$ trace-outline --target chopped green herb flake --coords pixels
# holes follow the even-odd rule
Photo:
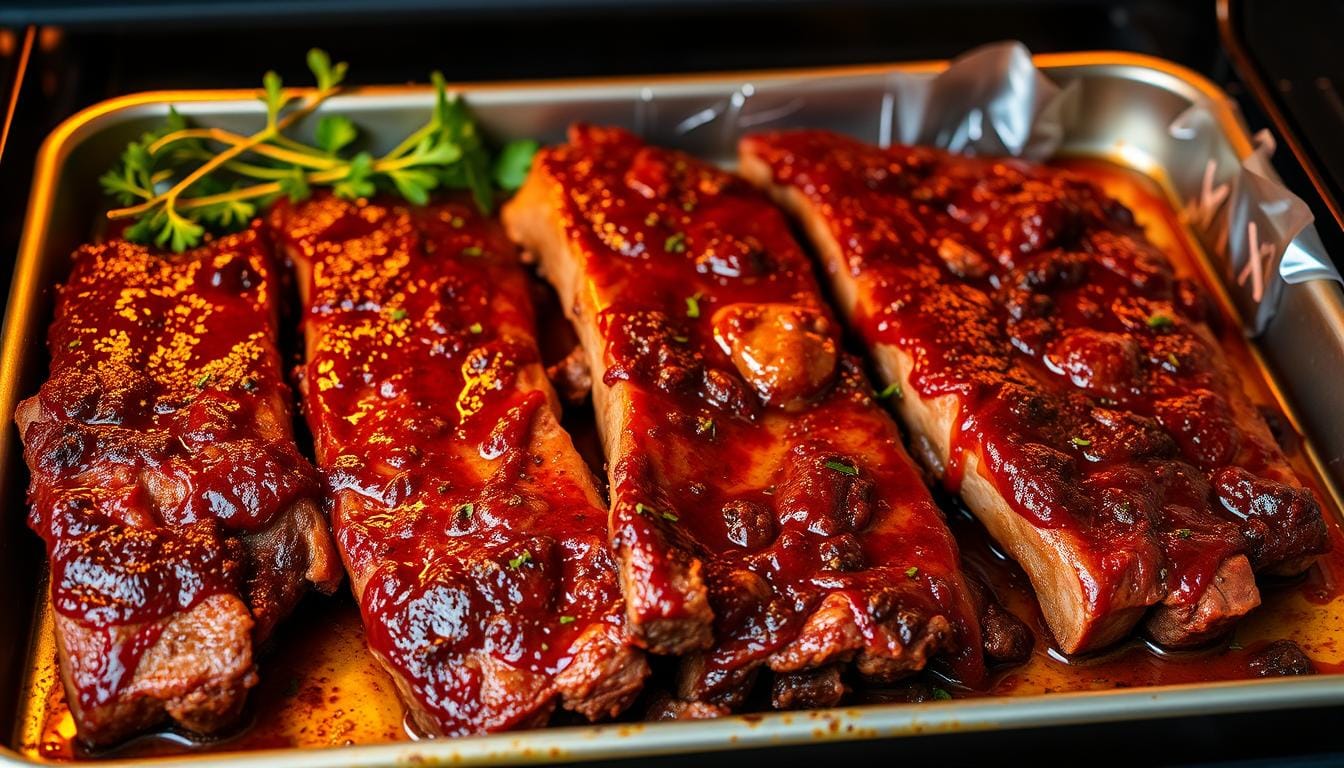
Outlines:
[[[660,516],[664,519],[674,523],[679,521],[679,517],[675,514],[671,512],[662,512]]]
[[[513,558],[509,561],[509,568],[516,570],[526,563],[531,562],[532,558],[530,551],[525,550],[517,556]]]
[[[1189,539],[1192,535],[1192,530],[1188,528],[1181,528],[1176,531],[1177,536],[1182,539]]]
[[[893,382],[878,393],[878,398],[883,399],[894,398],[898,400],[903,399],[903,388],[899,382]]]
[[[207,373],[203,375],[196,381],[195,386],[199,389],[204,389],[209,384],[213,377],[212,374]]]
[[[1089,439],[1075,436],[1071,438],[1071,443],[1076,446],[1083,447],[1088,447],[1092,445],[1092,441]]]
[[[404,308],[399,308],[392,311],[390,316],[393,321],[400,321],[406,319],[408,312]]]
[[[466,256],[471,257],[479,257],[484,253],[480,246],[473,245],[462,249],[461,253]]]
[[[559,624],[564,625],[576,622],[575,616],[563,615],[559,617]]]
[[[1179,362],[1177,358],[1174,353],[1169,353],[1166,357],[1167,361],[1173,369],[1179,369]]]
[[[850,476],[856,476],[860,473],[856,466],[837,460],[829,460],[825,462],[825,466],[837,472]]]
[[[465,226],[465,222],[463,218],[458,216],[454,216],[450,221],[450,226],[456,229],[460,229]]]
[[[905,575],[911,579],[915,579],[919,572],[919,568],[912,566],[905,571]]]
[[[697,420],[697,434],[707,434],[712,437],[716,434],[716,424],[713,418],[701,416]]]
[[[684,335],[673,335],[672,340],[677,343],[684,344],[689,342],[689,337]]]
[[[475,322],[469,326],[469,331],[473,334],[481,334],[483,331],[483,327],[481,323]]]
[[[474,513],[474,503],[469,502],[459,505],[456,509],[456,513],[462,517],[471,517]]]
[[[1164,314],[1159,313],[1151,316],[1147,319],[1147,325],[1151,328],[1161,328],[1171,326],[1174,322],[1172,318]]]
[[[694,319],[700,317],[701,310],[699,303],[702,294],[697,293],[685,299],[686,307],[686,317]]]
[[[952,698],[951,694],[945,689],[938,687],[934,687],[932,690],[932,698],[936,700],[951,700]]]
[[[67,347],[69,349],[74,349],[78,347],[82,344],[81,340],[75,339],[68,342]]]
[[[668,237],[665,241],[665,250],[672,253],[682,253],[686,251],[685,234],[680,231]]]

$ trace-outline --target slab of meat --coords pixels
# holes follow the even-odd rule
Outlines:
[[[342,576],[326,523],[315,500],[318,489],[313,469],[298,452],[276,340],[276,286],[269,251],[256,230],[248,230],[176,257],[120,240],[78,249],[69,281],[61,288],[49,339],[51,378],[15,411],[30,472],[30,525],[46,542],[60,668],[80,739],[105,745],[171,718],[186,729],[210,733],[232,723],[256,679],[253,653],[311,584],[330,593]]]
[[[904,390],[898,408],[926,459],[1029,574],[1060,648],[1070,654],[1103,646],[1128,632],[1146,613],[1149,634],[1166,645],[1193,645],[1219,633],[1260,602],[1252,571],[1299,572],[1329,546],[1319,505],[1295,476],[1210,331],[1212,307],[1196,283],[1176,275],[1168,258],[1148,242],[1129,211],[1079,176],[1019,161],[963,158],[924,148],[877,149],[831,133],[800,131],[746,137],[741,146],[741,171],[799,217],[819,252],[844,313],[872,350],[885,381]]]
[[[777,702],[832,701],[844,690],[832,666],[853,661],[863,675],[886,681],[919,670],[935,654],[946,654],[961,679],[976,684],[983,670],[978,623],[959,569],[957,546],[855,360],[840,350],[838,329],[784,217],[744,181],[680,153],[649,147],[620,129],[575,126],[568,143],[539,153],[527,183],[503,211],[509,235],[535,253],[579,332],[592,374],[593,397],[610,470],[612,540],[620,567],[630,629],[644,646],[658,653],[685,654],[678,693],[681,699],[734,706],[762,665],[788,678],[776,691]]]
[[[370,648],[394,677],[414,724],[425,734],[458,735],[545,724],[556,704],[594,719],[618,714],[637,696],[648,670],[642,652],[626,644],[616,570],[606,539],[606,514],[589,471],[558,422],[559,404],[539,361],[527,277],[498,225],[461,200],[415,209],[321,197],[299,205],[280,204],[269,219],[298,270],[308,354],[302,375],[303,404],[332,501],[333,529],[363,613]]]

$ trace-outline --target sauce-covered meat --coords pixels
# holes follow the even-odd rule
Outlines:
[[[1293,473],[1218,347],[1203,291],[1146,239],[1129,211],[1083,179],[1054,169],[1012,160],[963,158],[926,148],[868,146],[834,134],[802,131],[749,137],[742,146],[747,173],[806,219],[855,328],[912,398],[901,410],[913,421],[939,407],[954,432],[935,453],[948,487],[962,489],[969,456],[988,485],[977,479],[972,508],[1003,539],[1038,536],[1063,548],[1083,582],[1085,609],[1105,631],[1072,626],[1066,614],[1050,617],[1062,643],[1077,651],[1115,638],[1147,603],[1161,602],[1148,627],[1160,641],[1183,645],[1205,639],[1260,602],[1250,570],[1299,570],[1328,545],[1319,506]],[[1018,547],[1039,592],[1057,589],[1060,564],[1026,551],[1036,544]],[[1018,521],[1004,520],[992,510],[1000,501]],[[1104,617],[1119,611],[1125,616],[1107,625]]]
[[[539,361],[527,281],[513,247],[494,223],[460,200],[417,209],[323,197],[295,206],[282,204],[272,212],[271,225],[284,241],[299,272],[308,353],[302,371],[304,406],[332,503],[334,530],[363,613],[370,647],[394,676],[415,726],[427,734],[460,735],[544,723],[557,704],[593,719],[615,715],[639,692],[647,669],[641,654],[626,645],[615,569],[606,540],[606,514],[587,469],[557,421],[558,404]]]
[[[122,240],[80,248],[60,296],[49,338],[52,377],[16,412],[31,473],[29,523],[45,540],[51,563],[51,593],[69,698],[83,739],[104,744],[170,716],[190,729],[209,731],[230,723],[255,679],[250,651],[294,605],[309,581],[330,590],[340,578],[325,523],[314,502],[317,478],[293,440],[289,403],[276,346],[275,282],[268,249],[255,228],[179,256],[164,255]],[[195,646],[217,647],[214,658],[196,655]]]
[[[763,665],[781,675],[775,699],[782,706],[837,699],[842,691],[834,665],[853,661],[862,675],[889,680],[920,669],[933,654],[945,654],[968,683],[978,683],[983,670],[978,623],[960,575],[956,546],[855,359],[841,351],[838,330],[805,257],[780,213],[741,180],[681,153],[650,147],[621,130],[575,126],[568,144],[543,150],[526,185],[504,211],[510,235],[537,253],[581,335],[593,373],[595,402],[610,467],[613,540],[621,565],[631,627],[645,646],[662,653],[686,653],[678,685],[681,698],[736,706]]]

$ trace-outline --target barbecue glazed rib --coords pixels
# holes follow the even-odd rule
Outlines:
[[[853,660],[865,676],[887,681],[920,669],[936,653],[949,655],[962,680],[975,684],[982,673],[978,624],[959,568],[957,547],[856,361],[839,349],[839,335],[804,256],[779,212],[744,182],[683,154],[649,147],[622,130],[575,125],[568,143],[539,153],[527,182],[503,212],[509,235],[536,254],[578,331],[592,371],[594,403],[610,469],[612,541],[620,567],[630,630],[653,652],[684,654],[678,694],[684,700],[736,706],[762,665],[777,673],[776,702],[788,706],[833,703],[842,690],[836,666]]]
[[[558,703],[591,719],[618,714],[637,696],[648,670],[642,653],[625,643],[617,575],[605,538],[605,512],[587,469],[558,421],[559,405],[539,362],[527,277],[498,225],[459,200],[416,210],[323,197],[298,205],[279,204],[270,218],[298,270],[308,354],[300,387],[318,458],[332,494],[334,531],[364,617],[369,647],[393,676],[416,726],[427,735],[459,735],[544,724]]]
[[[98,745],[114,742],[169,718],[191,731],[213,732],[233,722],[256,678],[253,653],[311,584],[330,593],[339,582],[341,570],[316,498],[316,475],[297,450],[276,341],[276,289],[270,256],[256,230],[248,230],[179,256],[162,255],[123,240],[79,248],[69,280],[61,290],[49,339],[52,377],[15,411],[32,477],[30,525],[45,540],[51,564],[51,595],[61,672],[80,739]]]
[[[1128,210],[1076,175],[1019,161],[963,158],[924,148],[877,149],[831,133],[800,131],[746,137],[740,148],[742,172],[800,218],[820,254],[845,314],[873,351],[884,379],[905,389],[898,409],[927,460],[1028,573],[1061,649],[1073,653],[1101,647],[1125,634],[1146,612],[1148,633],[1164,645],[1191,645],[1216,635],[1260,602],[1252,571],[1299,572],[1329,546],[1316,498],[1297,480],[1261,417],[1241,388],[1209,325],[1211,305],[1195,282],[1178,276],[1165,256],[1149,243]]]

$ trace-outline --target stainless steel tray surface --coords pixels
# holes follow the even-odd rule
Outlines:
[[[487,736],[317,750],[273,750],[205,754],[188,758],[195,765],[369,766],[424,761],[484,764],[613,758],[814,742],[1319,706],[1344,703],[1344,680],[1330,676],[861,707],[729,717],[711,721],[622,724],[546,729]],[[36,390],[46,372],[45,336],[56,286],[64,278],[70,254],[106,210],[96,179],[129,140],[158,123],[170,106],[199,123],[244,131],[265,114],[253,91],[180,91],[131,95],[103,102],[69,119],[52,133],[39,154],[22,243],[4,322],[0,374],[0,410],[8,423],[0,437],[0,601],[9,616],[30,616],[41,595],[41,545],[24,525],[26,475],[16,430],[9,419],[18,400]],[[946,61],[834,70],[458,87],[492,138],[562,140],[566,126],[576,120],[627,126],[648,138],[728,165],[739,133],[763,126],[829,128],[875,143],[901,136],[899,100],[892,97],[892,79],[933,78]],[[1160,60],[1120,52],[1038,55],[1034,63],[1057,84],[1077,89],[1077,114],[1060,142],[1059,153],[1105,158],[1154,178],[1180,201],[1194,199],[1209,161],[1234,169],[1254,146],[1231,100],[1201,76]],[[1280,310],[1260,340],[1259,349],[1293,410],[1289,415],[1307,438],[1326,486],[1327,506],[1338,509],[1336,488],[1344,485],[1344,421],[1335,414],[1339,376],[1344,373],[1344,298],[1335,283],[1316,281],[1287,286]],[[429,112],[434,94],[428,87],[360,88],[331,100],[323,109],[345,113],[366,130],[374,146],[389,144]],[[30,625],[13,619],[0,632],[0,723],[14,725],[29,660]],[[1171,124],[1192,109],[1208,115],[1214,127],[1194,143],[1172,136]],[[22,756],[0,745],[0,765],[27,764]],[[108,765],[143,763],[139,759],[106,761]]]

